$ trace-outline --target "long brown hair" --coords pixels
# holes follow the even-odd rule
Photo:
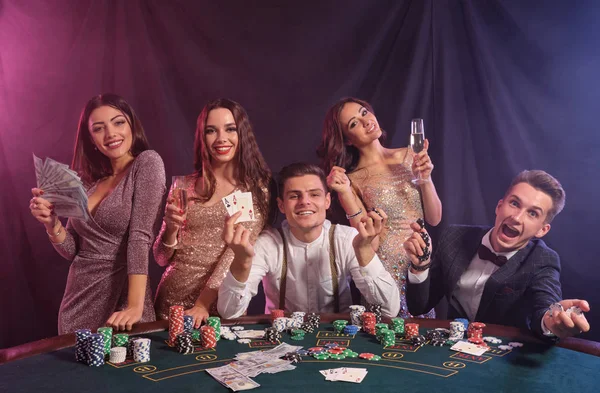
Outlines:
[[[357,166],[359,158],[359,151],[355,146],[349,145],[343,131],[343,126],[340,121],[340,114],[343,108],[347,103],[352,102],[359,104],[374,114],[373,108],[368,102],[352,97],[342,98],[329,109],[326,114],[323,126],[321,142],[317,148],[317,154],[321,161],[321,165],[327,175],[333,166],[338,166],[344,168],[348,172],[353,171]],[[379,139],[383,142],[385,138],[385,133],[384,131]]]
[[[211,163],[211,159],[205,139],[205,132],[206,122],[210,111],[219,108],[228,109],[233,115],[237,127],[238,141],[237,151],[235,156],[236,174],[237,180],[246,187],[256,197],[259,210],[267,222],[271,222],[273,211],[269,198],[264,194],[263,187],[272,187],[272,178],[271,173],[260,151],[248,116],[244,108],[235,101],[227,99],[216,99],[205,105],[197,119],[197,126],[195,136],[195,159],[194,166],[198,176],[202,178],[206,191],[201,197],[201,201],[206,202],[214,195],[216,188],[216,181]]]
[[[132,142],[130,153],[135,157],[144,151],[149,149],[149,145],[144,132],[141,122],[130,105],[121,97],[115,94],[108,93],[96,96],[90,99],[82,110],[78,127],[72,164],[72,168],[80,175],[84,184],[90,185],[98,180],[113,174],[113,170],[109,158],[96,149],[91,137],[88,125],[89,118],[92,112],[96,109],[103,106],[110,106],[120,111],[124,114],[132,132]]]

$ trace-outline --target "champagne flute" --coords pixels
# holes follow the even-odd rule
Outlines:
[[[423,119],[417,118],[411,120],[411,127],[410,144],[413,151],[416,154],[420,153],[424,147],[424,140],[425,142]],[[423,183],[419,172],[416,178],[412,180],[413,183],[418,185]]]
[[[175,200],[175,204],[179,209],[185,213],[187,212],[187,202],[188,202],[186,181],[185,180],[186,176],[172,176],[172,196]],[[184,239],[183,235],[184,227],[183,224],[177,232],[177,244],[174,248],[181,248],[184,244]]]

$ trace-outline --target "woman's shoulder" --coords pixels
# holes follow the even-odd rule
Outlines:
[[[138,155],[135,159],[135,164],[139,166],[140,165],[162,166],[164,169],[164,163],[160,155],[156,151],[152,150],[145,150]]]
[[[389,149],[388,157],[391,164],[396,164],[404,162],[409,154],[410,156],[411,150],[407,147],[400,147],[402,148]]]

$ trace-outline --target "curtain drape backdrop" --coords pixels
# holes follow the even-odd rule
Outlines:
[[[315,153],[326,108],[343,96],[357,96],[372,103],[379,121],[388,134],[388,146],[397,147],[408,145],[410,118],[423,117],[435,167],[434,178],[444,206],[443,223],[493,224],[494,209],[514,175],[523,169],[542,168],[559,178],[567,192],[566,210],[556,218],[545,241],[561,255],[564,297],[589,299],[592,325],[600,326],[600,317],[594,307],[600,306],[600,296],[594,288],[600,277],[595,255],[596,223],[600,215],[598,178],[600,137],[596,129],[599,95],[598,2],[495,0],[260,1],[256,2],[102,0],[43,1],[0,0],[0,308],[0,348],[56,334],[57,313],[67,277],[68,263],[54,252],[41,225],[30,216],[28,204],[35,181],[31,153],[70,164],[80,110],[89,98],[103,92],[115,92],[125,97],[135,108],[144,125],[152,147],[163,157],[168,176],[192,172],[194,123],[201,108],[210,98],[229,97],[243,104],[254,125],[260,147],[273,172],[293,161],[317,161]],[[151,276],[155,287],[162,271],[154,263]],[[594,328],[583,338],[600,339]]]

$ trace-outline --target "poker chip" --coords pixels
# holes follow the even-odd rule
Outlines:
[[[493,344],[499,344],[503,341],[500,339],[495,337],[489,336],[483,337],[483,339],[486,342]]]
[[[179,305],[174,305],[169,308],[169,314],[168,318],[169,324],[169,337],[168,341],[169,345],[174,346],[175,344],[177,335],[184,331],[184,307]]]
[[[214,328],[216,341],[220,340],[221,331],[220,326],[221,328],[221,321],[219,317],[212,316],[207,318],[207,325],[212,327]]]
[[[344,353],[344,349],[340,348],[331,348],[327,351],[331,354],[342,354]]]
[[[515,347],[523,347],[523,343],[519,342],[509,342],[508,344],[509,346],[514,348]]]
[[[105,356],[104,349],[105,345],[104,340],[104,336],[100,333],[95,333],[97,334],[92,334],[87,338],[85,352],[85,357],[87,365],[95,367],[101,366],[105,364]]]
[[[358,356],[359,358],[368,360],[375,356],[373,353],[360,353]]]
[[[278,309],[275,309],[271,310],[271,314],[270,315],[272,323],[276,318],[284,317],[284,310]]]
[[[578,315],[578,316],[583,314],[583,312],[580,308],[576,306],[572,306],[565,311],[567,315],[571,316],[569,315],[573,314]]]
[[[331,359],[340,360],[342,360],[346,358],[346,355],[342,353],[338,353],[340,354],[331,354],[329,355]]]
[[[296,364],[301,362],[302,360],[301,355],[300,355],[296,352],[288,352],[290,353],[286,353],[282,358],[285,360],[289,361],[293,364]]]
[[[179,334],[176,338],[175,346],[178,352],[184,354],[188,354],[193,353],[194,349],[193,345],[193,341],[191,332],[187,332],[183,331],[185,332]]]
[[[127,349],[124,347],[112,347],[110,351],[109,361],[114,364],[122,363],[125,362],[126,358]]]
[[[418,218],[416,221],[416,222],[422,230],[424,228],[425,224],[424,220],[422,219],[424,218]]]
[[[151,340],[146,338],[139,338],[134,341],[134,346],[133,353],[134,361],[139,362],[150,362],[150,348]]]
[[[113,327],[101,327],[97,329],[97,333],[102,334],[102,335],[104,339],[104,353],[105,355],[109,355],[111,347],[113,331]]]
[[[498,349],[503,350],[509,351],[513,349],[513,347],[509,345],[500,345],[499,344]]]
[[[233,326],[229,328],[231,329],[229,330],[236,331],[240,331],[244,330],[244,327],[242,326]]]
[[[214,327],[207,325],[203,325],[205,326],[201,326],[200,333],[201,331],[201,340],[203,348],[215,348],[217,344],[217,340],[216,336],[215,329]]]
[[[189,315],[184,315],[183,317],[184,327],[184,331],[187,332],[191,332],[194,326],[193,321],[193,317]]]
[[[332,343],[328,343],[324,345],[324,347],[329,349],[334,348],[340,347],[339,346],[339,344],[334,342],[330,342]]]
[[[126,347],[129,341],[129,335],[124,333],[117,333],[119,334],[114,334],[112,338],[113,343],[113,347]]]
[[[75,351],[75,358],[77,362],[82,362],[87,363],[87,353],[86,349],[88,344],[87,343],[88,338],[91,336],[91,329],[80,329],[75,331],[76,338]]]
[[[382,312],[381,311],[381,305],[379,304],[370,304],[368,308],[371,313],[375,315],[375,323],[381,323]]]
[[[362,314],[366,311],[366,307],[365,307],[361,305],[352,305],[348,308],[350,308],[350,318],[351,324],[360,328],[362,325],[362,318],[361,320]]]
[[[251,341],[251,339],[244,338],[242,339],[238,339],[237,342],[241,344],[249,344]]]
[[[237,337],[235,333],[231,332],[227,332],[223,334],[222,333],[221,338],[222,338],[226,340],[235,340]]]
[[[351,358],[355,358],[359,356],[360,355],[356,352],[349,350],[351,351],[345,351],[344,353],[346,357]]]
[[[433,346],[444,346],[446,342],[446,340],[444,339],[434,339],[430,341],[430,344]]]
[[[317,359],[318,360],[324,360],[329,359],[330,355],[330,354],[329,354],[325,352],[321,353],[318,353],[312,354],[313,358]]]
[[[300,349],[295,352],[301,356],[305,356],[309,355],[309,351],[308,350]]]
[[[373,356],[367,360],[371,361],[379,361],[381,360],[381,356],[377,355],[375,355]]]

